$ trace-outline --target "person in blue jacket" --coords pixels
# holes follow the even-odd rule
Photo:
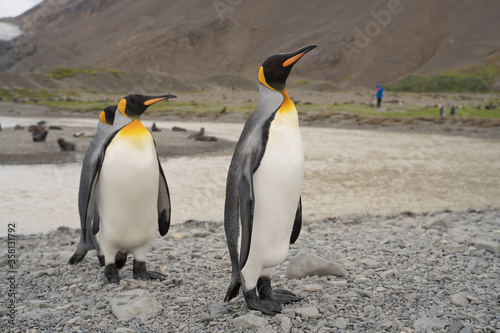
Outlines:
[[[381,100],[382,102],[384,88],[377,84],[376,87],[376,93],[377,103],[377,107],[380,107],[381,105]]]

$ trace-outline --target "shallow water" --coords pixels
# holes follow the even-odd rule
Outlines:
[[[305,177],[302,194],[304,220],[311,220],[350,214],[390,214],[408,210],[417,212],[444,209],[460,210],[500,205],[500,141],[474,138],[383,132],[304,127],[302,131],[306,161]],[[33,233],[49,231],[60,226],[79,228],[77,198],[81,164],[63,164],[59,165],[38,165],[0,166],[0,218],[2,225],[0,236],[5,236],[8,223],[16,223],[16,233]],[[172,203],[172,223],[181,223],[189,219],[222,221],[226,178],[231,157],[230,153],[216,155],[174,158],[161,161],[168,181]],[[204,126],[207,134],[236,141],[242,129],[242,124],[187,122],[157,122],[158,127],[169,128],[175,125],[195,131]],[[65,118],[50,122],[68,126],[94,125],[96,120]],[[28,125],[34,123],[36,119],[0,117],[1,126]],[[151,121],[144,124],[150,127]]]

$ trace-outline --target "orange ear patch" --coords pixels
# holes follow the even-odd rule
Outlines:
[[[270,87],[265,78],[263,67],[261,66],[259,70],[259,82],[268,88],[275,91],[277,90],[271,87]]]
[[[126,117],[129,118],[125,113],[126,105],[126,99],[121,99],[118,105],[118,109],[121,114]]]
[[[100,121],[104,123],[109,125],[106,120],[105,113],[104,111],[101,111],[99,118]]]

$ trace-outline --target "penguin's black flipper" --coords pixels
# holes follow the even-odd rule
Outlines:
[[[97,185],[99,177],[102,162],[97,165],[94,165],[94,170],[90,187],[88,194],[88,198],[84,218],[84,225],[83,232],[84,242],[87,242],[90,236],[89,236],[93,229],[97,228],[99,227],[93,225],[94,220],[97,215],[97,212],[94,208],[96,201],[94,196],[97,191]]]
[[[107,138],[103,141],[98,150],[93,151],[87,163],[87,167],[92,167],[90,179],[84,179],[82,170],[82,177],[80,185],[79,201],[79,205],[83,205],[84,216],[83,217],[83,226],[82,230],[84,238],[84,242],[87,242],[89,238],[90,232],[95,231],[94,235],[99,229],[99,213],[97,207],[97,186],[102,165],[107,147],[115,136],[121,129],[124,126],[122,126],[121,127],[114,129]],[[89,176],[89,172],[87,172],[87,177]]]
[[[292,232],[290,242],[290,244],[294,244],[300,234],[302,222],[302,211],[301,196],[299,199],[298,207],[296,213]]]
[[[171,206],[168,185],[160,162],[158,158],[159,171],[160,175],[159,180],[158,208],[158,222],[159,232],[161,236],[166,235],[168,231],[170,226],[171,212]]]
[[[253,173],[253,164],[251,161],[251,156],[249,153],[246,157],[243,163],[241,178],[238,189],[239,202],[240,206],[241,232],[241,244],[239,265],[240,271],[245,266],[249,253],[250,249],[253,225],[254,205]]]
[[[94,196],[93,219],[92,228],[92,234],[95,235],[96,235],[99,230],[100,217],[99,213],[98,204],[98,194],[97,196],[98,191],[96,188]]]

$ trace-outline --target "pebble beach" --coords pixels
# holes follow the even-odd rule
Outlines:
[[[9,288],[14,288],[16,301],[14,325],[8,322],[11,309],[1,306],[1,332],[285,332],[453,332],[457,333],[500,332],[500,209],[489,207],[481,210],[424,212],[420,213],[404,212],[392,216],[354,215],[304,222],[299,240],[291,246],[288,259],[278,268],[272,286],[290,290],[302,297],[302,301],[284,306],[281,314],[267,316],[247,309],[241,294],[233,301],[224,304],[223,298],[230,279],[230,264],[222,222],[188,221],[182,224],[173,225],[166,236],[156,238],[147,259],[148,269],[163,272],[166,280],[146,282],[132,279],[131,258],[120,272],[122,279],[119,285],[106,283],[94,251],[89,252],[84,260],[74,267],[67,264],[79,239],[79,231],[62,227],[48,234],[18,235],[15,241],[16,261],[12,283],[1,283],[2,305],[7,304]],[[2,282],[8,280],[9,262],[4,256],[0,262]],[[7,253],[7,238],[0,238],[2,252]]]
[[[498,131],[496,127],[486,129],[473,126],[449,130],[437,123],[431,135],[428,124],[416,126],[413,134],[401,126],[380,131],[375,128],[352,129],[346,124],[335,130],[304,126],[302,130],[306,153],[303,227],[297,242],[291,246],[287,260],[279,266],[272,281],[273,287],[291,290],[304,300],[283,306],[282,313],[271,316],[248,310],[242,295],[227,303],[223,301],[230,279],[231,268],[221,216],[226,170],[239,129],[229,124],[186,123],[187,132],[173,132],[171,123],[158,122],[164,131],[154,133],[173,195],[176,218],[165,238],[158,236],[153,243],[147,259],[148,269],[166,274],[165,281],[141,281],[132,279],[132,256],[120,272],[121,284],[107,284],[94,250],[82,262],[74,266],[67,264],[80,238],[75,203],[80,163],[90,138],[72,138],[78,147],[73,153],[61,152],[54,144],[55,134],[70,137],[77,131],[91,132],[88,123],[51,132],[50,142],[34,144],[27,130],[17,131],[12,127],[18,123],[27,126],[37,119],[22,118],[4,116],[1,148],[2,212],[3,227],[0,233],[0,290],[0,332],[331,332],[444,332],[465,333],[500,332],[500,209],[498,198]],[[202,178],[217,179],[210,187],[198,189],[185,181],[186,170],[196,170]],[[203,126],[220,140],[215,143],[195,142],[185,137]],[[59,186],[51,187],[46,184],[55,173]],[[195,184],[204,184],[194,171],[189,173]],[[44,225],[45,220],[56,221],[50,228]]]

